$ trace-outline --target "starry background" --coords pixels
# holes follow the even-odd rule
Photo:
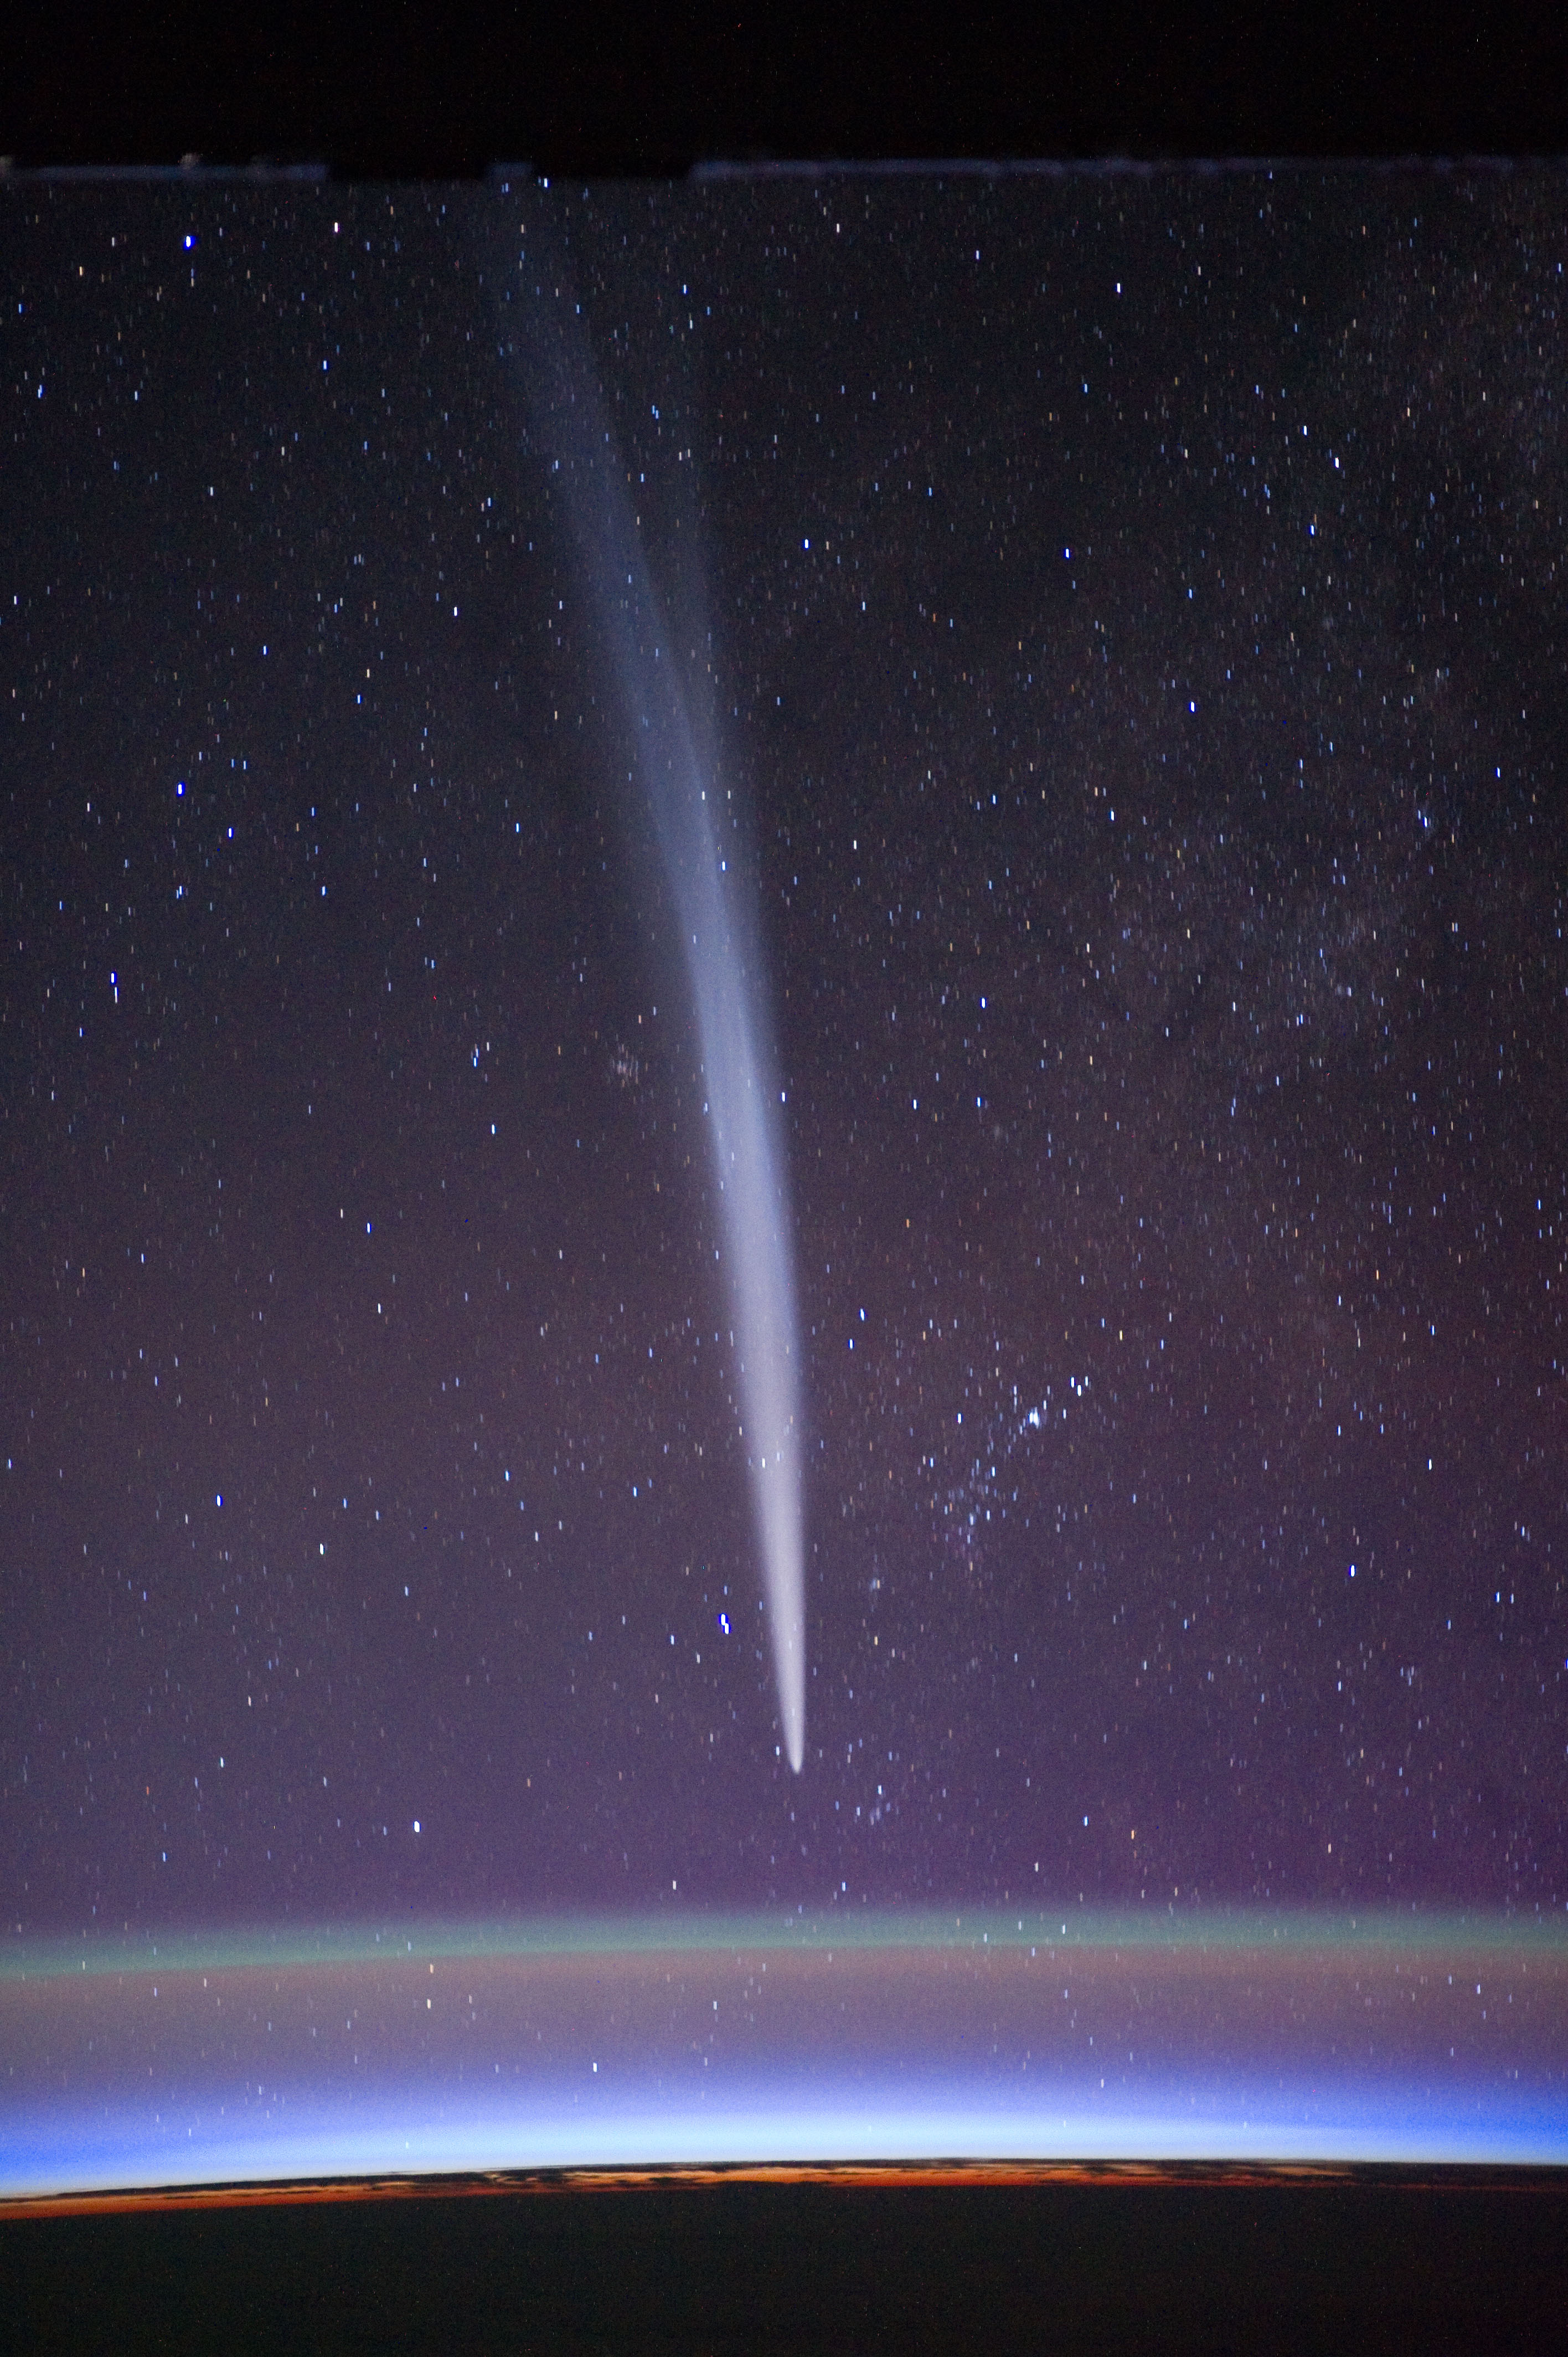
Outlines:
[[[747,178],[670,188],[11,188],[4,198],[0,1187],[6,1266],[0,1379],[0,1885],[15,1928],[726,1900],[1565,1901],[1567,806],[1563,793],[1564,237],[1560,175]],[[708,650],[706,730],[756,885],[785,1107],[804,1351],[810,1652],[806,1772],[781,1763],[745,1484],[693,1030],[594,584],[530,424],[530,274],[547,250],[577,286],[656,579]]]

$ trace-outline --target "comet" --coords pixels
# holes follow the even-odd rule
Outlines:
[[[799,1329],[778,1081],[767,1014],[754,891],[747,881],[729,791],[719,786],[693,727],[683,660],[671,643],[583,327],[563,268],[524,247],[521,274],[532,411],[551,480],[564,494],[590,587],[611,642],[642,791],[651,813],[680,928],[702,1061],[710,1161],[720,1207],[720,1257],[727,1292],[741,1423],[785,1755],[797,1774],[804,1762],[806,1656]]]

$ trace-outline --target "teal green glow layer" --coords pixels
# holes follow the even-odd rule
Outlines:
[[[1356,1950],[1551,1957],[1568,1964],[1568,1917],[1476,1910],[1376,1908],[1273,1910],[1252,1908],[1102,1910],[1079,1906],[1055,1910],[940,1909],[821,1911],[674,1910],[617,1916],[568,1915],[374,1926],[362,1923],[90,1933],[78,1940],[15,1938],[0,1951],[0,1981],[72,1975],[361,1965],[381,1962],[738,1952],[843,1952],[1042,1947],[1105,1952],[1131,1949],[1203,1956]]]

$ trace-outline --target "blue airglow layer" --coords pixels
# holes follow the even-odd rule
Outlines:
[[[1222,2160],[1568,2166],[1568,2124],[1561,2101],[1506,2102],[1492,2090],[1455,2102],[1407,2086],[1362,2094],[1269,2085],[1128,2093],[1063,2089],[1030,2103],[976,2103],[972,2090],[932,2091],[923,2101],[854,2083],[776,2093],[765,2085],[726,2088],[703,2103],[611,2097],[521,2107],[437,2100],[424,2087],[338,2104],[280,2093],[244,2113],[163,2096],[155,2114],[124,2107],[92,2115],[45,2114],[7,2121],[0,2168],[0,2200],[113,2189],[542,2169],[942,2160]]]

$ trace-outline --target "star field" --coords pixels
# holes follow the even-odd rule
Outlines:
[[[1553,174],[776,178],[628,189],[9,188],[0,380],[8,530],[0,606],[4,1320],[0,1871],[14,1925],[718,1900],[1566,1903],[1568,811],[1560,772],[1565,240]],[[756,920],[776,1033],[803,1344],[809,1656],[804,1773],[779,1758],[692,1011],[595,582],[535,430],[532,305],[569,276]]]

